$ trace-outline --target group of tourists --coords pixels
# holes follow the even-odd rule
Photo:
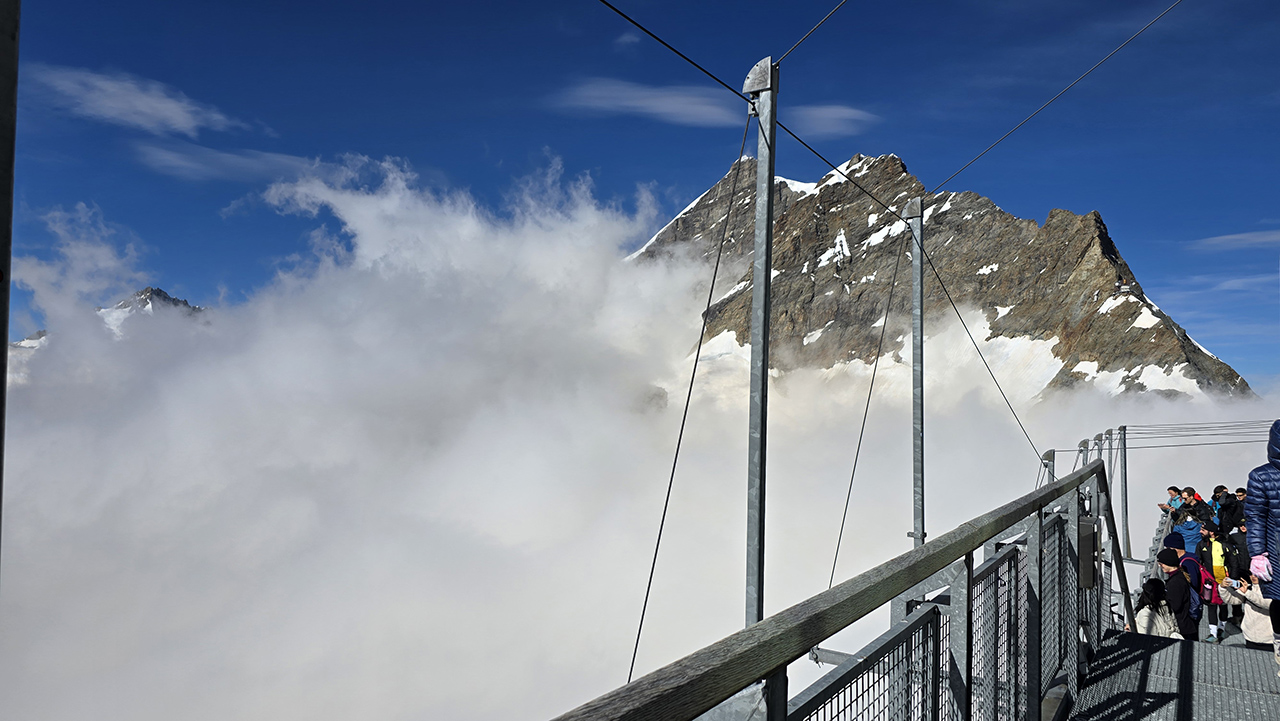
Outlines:
[[[1207,501],[1191,487],[1169,487],[1169,501],[1158,505],[1171,516],[1172,530],[1155,558],[1161,573],[1145,582],[1135,608],[1134,631],[1195,641],[1200,639],[1201,620],[1207,617],[1208,635],[1203,641],[1218,644],[1227,635],[1229,623],[1238,628],[1248,647],[1271,651],[1280,664],[1280,603],[1271,603],[1280,597],[1280,573],[1275,560],[1280,554],[1280,454],[1280,420],[1271,425],[1267,464],[1250,471],[1247,486],[1233,491],[1219,484]]]

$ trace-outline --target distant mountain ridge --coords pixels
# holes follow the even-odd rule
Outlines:
[[[1060,367],[1043,389],[1049,392],[1088,384],[1110,395],[1150,392],[1166,396],[1255,397],[1247,382],[1230,367],[1190,338],[1182,327],[1146,297],[1096,211],[1081,215],[1053,209],[1043,225],[1005,213],[989,199],[971,192],[930,194],[897,156],[855,156],[840,169],[899,213],[910,198],[923,197],[925,248],[956,304],[984,311],[991,337],[1045,341]],[[776,179],[771,362],[776,369],[825,368],[853,360],[872,362],[884,317],[884,303],[897,259],[898,287],[889,312],[885,354],[899,359],[910,335],[910,232],[905,225],[834,170],[815,183]],[[727,218],[730,226],[718,296],[708,315],[707,339],[732,331],[739,344],[749,339],[752,238],[755,192],[755,159],[742,158],[733,170],[670,222],[630,259],[639,261],[686,256],[713,258]],[[955,315],[926,263],[926,330]],[[740,173],[734,198],[728,197],[734,172]]]
[[[148,286],[108,308],[96,308],[97,312],[111,330],[118,336],[122,333],[121,326],[129,318],[139,313],[152,314],[156,308],[174,309],[192,315],[202,312],[205,308],[192,305],[186,300],[173,297],[160,288]]]

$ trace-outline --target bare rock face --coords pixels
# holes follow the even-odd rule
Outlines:
[[[1110,394],[1144,392],[1172,395],[1254,396],[1241,375],[1199,345],[1171,318],[1145,296],[1097,212],[1080,215],[1055,208],[1043,225],[1007,214],[988,199],[971,192],[929,194],[897,156],[865,157],[858,154],[840,168],[899,214],[910,198],[923,197],[925,249],[932,264],[926,263],[926,328],[955,316],[934,273],[935,268],[957,306],[985,311],[991,335],[1053,342],[1052,353],[1063,365],[1046,390],[1090,384]],[[781,179],[776,182],[771,360],[775,368],[828,367],[852,360],[873,361],[885,322],[885,303],[896,272],[897,288],[890,303],[883,354],[898,356],[910,334],[910,232],[904,223],[835,171],[812,184]],[[724,236],[722,273],[717,296],[708,316],[708,338],[733,330],[740,343],[749,338],[755,161],[745,157],[720,181],[661,230],[633,259],[691,256],[713,259]]]

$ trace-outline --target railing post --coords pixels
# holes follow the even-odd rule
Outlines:
[[[968,552],[950,588],[950,605],[947,612],[949,617],[950,666],[948,679],[954,711],[953,717],[959,721],[970,721],[972,716],[971,695],[972,684],[971,649],[973,627],[972,622],[972,582],[974,567],[973,552]]]
[[[1116,522],[1112,511],[1110,502],[1111,488],[1109,484],[1109,480],[1105,472],[1097,478],[1102,497],[1105,499],[1100,507],[1103,511],[1102,517],[1105,521],[1110,539],[1109,548],[1114,569],[1118,569],[1116,575],[1121,587],[1121,593],[1124,606],[1126,622],[1132,626],[1134,622],[1134,611],[1123,557],[1119,554],[1115,538],[1117,534]]]
[[[1028,716],[1038,719],[1039,707],[1043,694],[1041,677],[1043,648],[1041,612],[1042,586],[1041,582],[1043,523],[1043,513],[1037,511],[1019,526],[1025,532],[1026,546],[1026,586],[1025,590],[1026,606],[1026,684],[1023,696],[1027,699]]]
[[[1123,425],[1118,428],[1119,445],[1118,482],[1120,493],[1120,499],[1122,522],[1122,529],[1124,541],[1124,557],[1133,558],[1131,546],[1129,515],[1128,490],[1127,455],[1127,427]]]
[[[1050,449],[1043,454],[1042,459],[1046,472],[1046,478],[1045,485],[1049,485],[1056,480],[1055,469],[1056,450]]]
[[[1065,540],[1067,545],[1066,573],[1070,576],[1069,583],[1065,584],[1061,607],[1061,619],[1064,629],[1063,667],[1066,672],[1068,683],[1068,689],[1073,698],[1078,698],[1080,678],[1079,655],[1080,620],[1080,601],[1082,597],[1079,586],[1079,552],[1080,502],[1081,490],[1076,490],[1069,494],[1066,500],[1067,511]]]

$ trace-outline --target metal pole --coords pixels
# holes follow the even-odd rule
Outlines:
[[[1068,583],[1064,584],[1064,595],[1059,610],[1064,628],[1063,668],[1067,672],[1068,690],[1073,698],[1078,698],[1081,675],[1079,651],[1082,594],[1080,588],[1079,536],[1080,532],[1080,506],[1084,488],[1069,493],[1066,498],[1067,512],[1066,527],[1067,559],[1066,568]],[[1063,570],[1060,564],[1059,571]]]
[[[771,57],[766,57],[754,66],[744,82],[743,92],[754,98],[759,128],[754,246],[752,319],[750,335],[751,353],[749,417],[746,605],[746,625],[750,626],[763,619],[767,411],[769,368],[769,320],[771,316],[770,282],[772,273],[771,254],[772,239],[775,121],[778,69],[772,64]]]
[[[754,246],[749,419],[746,593],[746,625],[751,626],[764,618],[765,507],[766,493],[767,403],[769,372],[769,325],[771,317],[772,237],[773,230],[775,121],[779,73],[770,56],[754,65],[744,82],[743,93],[753,98],[759,128]],[[763,690],[767,721],[785,721],[787,709],[787,679],[785,665],[766,676]]]
[[[1119,461],[1118,467],[1120,499],[1124,545],[1124,557],[1133,558],[1131,547],[1129,519],[1127,456],[1127,427],[1123,425],[1118,428]]]
[[[1046,472],[1046,485],[1050,484],[1056,481],[1055,469],[1056,461],[1056,451],[1053,449],[1049,449],[1042,455],[1042,459]]]
[[[902,216],[910,228],[915,242],[911,248],[913,289],[912,300],[913,423],[913,530],[914,546],[919,547],[925,543],[924,472],[924,382],[923,359],[923,253],[922,198],[914,198],[907,202]]]
[[[0,519],[3,515],[3,481],[5,420],[7,401],[7,345],[9,337],[9,326],[12,244],[12,215],[13,205],[18,69],[18,40],[20,9],[20,0],[4,0],[0,5],[0,225],[0,318],[6,350],[0,357],[0,415]]]

